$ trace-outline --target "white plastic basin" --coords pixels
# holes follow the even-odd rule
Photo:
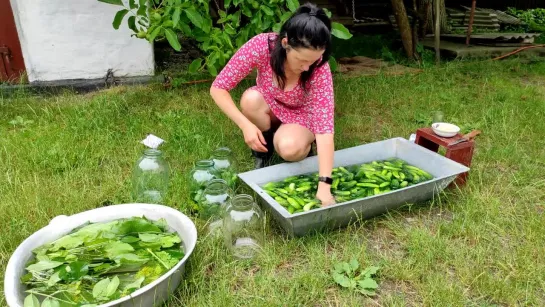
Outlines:
[[[130,295],[98,306],[157,306],[165,302],[168,298],[180,284],[184,270],[185,264],[195,248],[197,237],[197,231],[195,225],[188,217],[177,210],[166,206],[149,204],[121,204],[87,211],[70,216],[58,216],[53,219],[50,224],[34,233],[19,245],[8,262],[4,282],[4,291],[7,303],[11,307],[22,307],[25,296],[24,291],[26,287],[20,281],[20,277],[24,274],[25,264],[33,257],[32,250],[42,245],[55,240],[69,233],[73,229],[87,222],[106,222],[121,218],[138,217],[144,216],[149,219],[154,220],[165,219],[171,231],[177,232],[182,240],[182,244],[185,254],[182,260],[169,271],[153,282],[137,290]]]

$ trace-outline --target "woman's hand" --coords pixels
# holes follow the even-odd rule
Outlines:
[[[265,148],[266,142],[262,133],[258,127],[249,121],[247,124],[242,127],[242,131],[244,136],[245,143],[253,150],[259,152],[266,152],[268,151],[266,147]]]
[[[327,183],[320,182],[318,186],[318,188],[316,198],[321,201],[322,205],[320,206],[325,207],[335,204],[335,199],[332,194],[330,185],[326,184]]]

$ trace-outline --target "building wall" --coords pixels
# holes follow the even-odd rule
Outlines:
[[[115,14],[120,7],[99,2],[95,0],[10,0],[13,10],[28,75],[29,81],[48,81],[104,78],[110,68],[117,77],[154,75],[154,64],[153,47],[147,41],[130,36],[131,31],[126,27],[126,18],[119,30],[113,29],[112,22]]]

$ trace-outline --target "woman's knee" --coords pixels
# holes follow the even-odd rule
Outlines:
[[[259,91],[250,89],[245,91],[241,98],[241,108],[244,115],[254,114],[257,112],[261,112],[266,113],[268,107],[262,95]]]
[[[275,143],[276,150],[279,155],[285,160],[290,162],[294,162],[302,160],[307,156],[310,149],[310,144],[306,144],[305,142],[300,139],[296,139],[292,137],[283,137],[277,139]]]

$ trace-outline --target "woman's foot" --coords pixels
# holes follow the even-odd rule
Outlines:
[[[274,145],[273,141],[274,137],[274,132],[276,131],[269,130],[262,132],[262,133],[264,137],[267,144],[266,145],[268,151],[266,152],[259,152],[252,150],[252,154],[254,157],[254,167],[255,169],[259,169],[270,165],[270,161],[273,155],[274,151]]]

